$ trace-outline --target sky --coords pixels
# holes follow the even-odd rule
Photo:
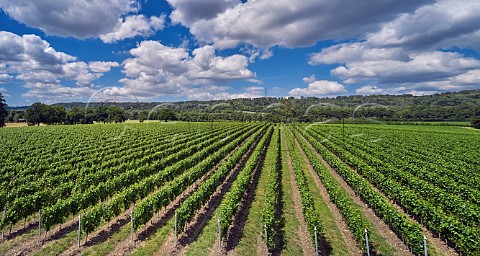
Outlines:
[[[267,96],[286,97],[332,97],[342,95],[401,94],[419,95],[480,88],[480,0],[452,0],[430,1],[406,0],[247,0],[67,0],[0,0],[0,91],[10,106],[29,105],[38,101],[49,104],[60,102],[117,101],[172,101],[246,98]]]

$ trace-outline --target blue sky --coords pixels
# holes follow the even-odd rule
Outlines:
[[[454,0],[431,1],[377,0],[362,1],[354,0],[264,0],[248,1],[226,0],[111,0],[95,1],[73,0],[0,0],[0,91],[10,106],[29,105],[37,101],[47,103],[81,101],[169,101],[223,99],[246,97],[273,96],[304,96],[331,97],[341,95],[399,94],[410,93],[416,95],[480,88],[480,1]]]

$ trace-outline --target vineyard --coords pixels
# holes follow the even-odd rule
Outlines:
[[[480,255],[480,132],[462,127],[365,124],[361,125],[314,124],[273,124],[257,122],[156,122],[141,123],[70,126],[48,126],[0,129],[0,228],[2,232],[0,255],[410,255]]]

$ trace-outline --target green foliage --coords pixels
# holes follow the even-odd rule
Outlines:
[[[186,224],[190,222],[202,205],[206,203],[217,188],[226,178],[228,176],[232,169],[240,160],[264,130],[265,129],[259,129],[253,136],[230,156],[227,161],[222,164],[210,177],[199,186],[193,194],[184,201],[176,211],[178,218],[178,231],[184,231]]]
[[[477,128],[475,129],[480,129],[480,108],[478,109],[477,109],[475,114],[474,115],[471,119],[471,123],[472,127]]]
[[[112,125],[98,130],[98,126],[82,127],[50,127],[40,134],[34,129],[9,129],[4,132],[15,134],[11,136],[0,136],[5,149],[0,151],[0,155],[5,161],[0,167],[0,206],[7,205],[7,216],[1,220],[0,226],[14,225],[20,220],[37,212],[42,208],[43,224],[47,229],[65,221],[69,215],[76,214],[83,209],[102,206],[105,210],[94,213],[86,212],[86,217],[94,228],[99,223],[96,216],[100,215],[102,219],[108,219],[118,215],[121,211],[177,175],[204,159],[216,149],[224,154],[226,149],[218,150],[218,146],[223,145],[241,134],[248,134],[255,131],[253,124],[214,124],[213,129],[211,124],[195,124],[193,132],[191,125],[179,123],[167,126],[152,124],[148,126],[137,125],[140,132],[133,136],[127,132],[120,140],[111,140],[112,136],[118,136],[122,131],[120,126]],[[37,143],[22,143],[29,140]],[[87,224],[84,231],[90,230]],[[106,199],[109,203],[104,206]],[[221,140],[226,137],[231,139]]]
[[[188,187],[205,174],[209,170],[214,167],[217,163],[249,136],[255,131],[252,129],[248,132],[239,131],[232,135],[229,140],[221,140],[195,154],[207,159],[189,170],[182,173],[171,174],[174,176],[178,176],[170,184],[154,194],[148,197],[139,204],[134,213],[134,228],[136,229],[141,225],[146,223],[152,217],[154,213],[165,207]],[[183,229],[183,224],[187,222],[188,216],[179,215],[182,225],[179,225],[180,229]]]
[[[171,120],[177,120],[177,118],[173,110],[172,110],[168,108],[161,108],[157,110],[156,110],[150,118],[153,119],[168,121]]]
[[[237,176],[230,189],[225,195],[219,208],[220,220],[220,227],[222,238],[226,235],[227,231],[233,220],[234,215],[239,209],[238,207],[243,196],[250,182],[253,173],[259,162],[261,156],[264,154],[265,148],[272,134],[273,129],[270,127],[266,134],[262,138],[255,148],[255,149],[251,156],[247,161],[244,167]]]
[[[300,153],[297,148],[290,133],[288,131],[287,136],[287,143],[289,151],[291,158],[295,179],[300,195],[300,199],[302,207],[302,211],[310,234],[312,243],[314,244],[315,226],[317,229],[318,234],[320,237],[323,233],[323,228],[316,210],[314,203],[305,175],[303,171],[303,167],[301,163],[302,159]]]
[[[418,224],[411,221],[401,213],[383,197],[371,187],[367,180],[364,179],[328,151],[318,142],[318,138],[316,139],[309,134],[305,134],[306,137],[315,148],[325,159],[344,179],[367,203],[388,223],[398,232],[407,245],[409,245],[413,252],[418,254],[422,252],[423,233],[420,226]],[[353,234],[357,237],[364,233],[358,228],[358,230]],[[311,132],[310,128],[307,133]]]
[[[108,116],[107,121],[108,122],[122,123],[123,122],[127,119],[126,113],[124,109],[120,107],[114,106],[109,106],[107,109]]]
[[[472,121],[472,127],[477,128],[475,129],[480,129],[480,118],[474,118]]]
[[[280,175],[281,169],[280,146],[280,129],[275,129],[275,131],[268,147],[265,159],[263,171],[266,171],[267,178],[265,192],[265,200],[262,211],[262,222],[267,233],[267,237],[265,237],[265,229],[262,233],[263,238],[266,239],[266,244],[270,251],[271,250],[275,249],[275,244],[274,237],[278,235],[280,224],[280,219],[278,218],[278,212],[280,196]]]
[[[480,211],[479,203],[478,178],[473,175],[467,175],[472,171],[461,163],[460,150],[476,137],[462,139],[463,133],[448,133],[438,134],[426,131],[403,131],[401,141],[384,128],[378,131],[376,136],[389,137],[381,148],[377,143],[369,143],[360,139],[347,137],[342,139],[339,133],[340,129],[331,128],[329,138],[322,143],[356,170],[361,175],[378,188],[388,197],[396,202],[418,219],[431,230],[454,243],[456,248],[468,254],[477,254],[480,249],[480,242],[478,244]],[[403,236],[405,240],[410,241],[413,250],[421,250],[421,234],[414,225],[407,225],[400,215],[387,212],[387,206],[377,212]],[[448,163],[443,156],[447,154],[446,150],[441,150],[444,145],[455,148],[459,151],[452,151],[456,164]],[[350,131],[359,134],[375,134],[370,130],[360,127],[350,127]],[[376,200],[373,193],[364,189],[363,196],[370,200]],[[321,126],[314,129],[309,129],[309,133],[317,132],[315,136],[325,137],[325,133],[319,132]],[[337,164],[336,170],[343,169],[347,176],[348,168],[343,164]],[[366,186],[358,178],[354,187]],[[431,148],[435,148],[435,152],[431,152]],[[437,137],[432,142],[432,136]],[[419,149],[422,154],[416,153]],[[351,182],[355,180],[352,175]]]
[[[183,121],[210,121],[219,120],[242,121],[264,121],[275,122],[296,121],[307,122],[324,121],[328,119],[355,118],[357,122],[366,122],[372,119],[384,121],[469,121],[474,115],[475,111],[480,104],[480,90],[469,90],[458,92],[448,92],[425,96],[399,95],[341,96],[334,98],[318,98],[314,97],[286,98],[262,97],[264,98],[202,101],[190,101],[169,103],[169,107],[163,109],[174,112],[176,118]],[[113,103],[109,105],[126,109],[130,119],[140,119],[138,111],[150,111],[161,103],[157,102],[145,103],[131,102]],[[86,103],[58,103],[70,110],[72,107],[86,108]],[[89,103],[88,108],[99,109],[105,103]],[[152,113],[153,117],[158,113]],[[155,119],[165,119],[155,117]]]
[[[352,134],[362,134],[362,136],[342,136],[342,126],[316,126],[305,130],[304,135],[324,158],[375,211],[384,221],[388,223],[415,253],[421,253],[423,236],[420,226],[407,218],[390,204],[387,199],[374,190],[370,184],[381,190],[389,199],[394,201],[430,229],[455,244],[455,248],[467,254],[478,254],[480,247],[478,242],[479,226],[478,187],[478,177],[470,174],[471,170],[461,162],[461,151],[476,137],[462,139],[464,130],[460,128],[449,128],[453,131],[447,133],[446,127],[442,133],[437,133],[433,126],[430,132],[424,128],[416,130],[381,127],[378,131],[371,126],[349,126],[346,130]],[[446,151],[441,149],[446,145],[457,150],[450,153],[458,164],[453,164],[445,159]],[[383,138],[380,144],[378,140],[372,140],[371,136]],[[462,175],[459,175],[460,169],[465,169]],[[401,131],[401,137],[394,134]]]

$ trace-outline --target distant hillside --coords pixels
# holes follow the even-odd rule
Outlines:
[[[102,105],[117,106],[123,108],[130,113],[166,108],[173,110],[181,120],[209,120],[228,119],[227,114],[246,115],[270,115],[269,120],[275,119],[288,118],[300,121],[312,121],[332,117],[375,117],[387,120],[438,121],[467,121],[476,114],[480,112],[480,90],[467,90],[458,92],[448,92],[424,96],[400,95],[341,96],[333,98],[304,97],[300,98],[279,98],[271,97],[223,100],[167,102],[92,102],[87,105],[91,108],[97,108]],[[78,108],[85,108],[88,103],[76,102],[70,103],[58,103],[53,105],[63,106],[67,109]],[[17,107],[9,109],[20,110],[28,107]]]
[[[480,90],[468,90],[459,92],[449,92],[424,96],[400,95],[341,96],[333,98],[304,97],[300,98],[278,98],[270,97],[264,98],[242,99],[201,101],[163,102],[127,102],[89,103],[89,107],[96,108],[103,104],[119,106],[129,111],[151,110],[155,108],[169,108],[177,112],[227,113],[238,112],[277,113],[281,107],[282,102],[288,101],[291,106],[293,117],[307,116],[328,117],[330,112],[330,116],[341,115],[352,116],[354,108],[358,108],[356,113],[365,115],[367,111],[374,112],[369,114],[380,114],[386,118],[398,120],[429,120],[433,121],[446,120],[464,121],[470,118],[478,109],[480,105]],[[74,102],[72,103],[55,103],[68,109],[76,107],[83,108],[87,103]]]

